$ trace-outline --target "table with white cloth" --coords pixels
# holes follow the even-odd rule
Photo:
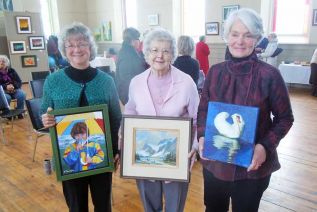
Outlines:
[[[98,67],[102,67],[109,66],[111,72],[115,72],[116,71],[116,67],[115,62],[113,59],[113,58],[100,57],[96,57],[95,59],[90,62],[91,67],[97,68]]]
[[[279,67],[280,72],[283,78],[286,83],[307,84],[309,84],[309,77],[310,79],[311,70],[310,66],[305,66],[294,64],[280,64]]]

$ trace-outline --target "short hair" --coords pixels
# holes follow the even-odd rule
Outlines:
[[[246,27],[253,36],[258,40],[260,39],[263,33],[263,25],[262,20],[258,13],[251,9],[247,8],[243,8],[238,10],[231,13],[230,14],[228,18],[225,22],[224,29],[224,38],[226,42],[228,39],[229,34],[234,23],[238,20],[240,20]]]
[[[199,37],[199,41],[204,41],[205,40],[205,36],[203,35]]]
[[[81,134],[85,134],[83,133],[87,134],[87,138],[88,137],[89,131],[87,126],[86,123],[82,122],[79,122],[75,123],[71,130],[71,137],[75,139],[75,135]]]
[[[171,33],[166,30],[162,28],[158,28],[151,31],[146,35],[144,40],[143,43],[143,51],[145,60],[149,63],[149,58],[151,47],[151,45],[150,47],[152,41],[164,41],[169,42],[171,46],[172,62],[175,60],[177,53],[176,46],[176,42],[174,37]]]
[[[58,40],[59,42],[59,47],[63,55],[67,58],[66,56],[66,52],[65,43],[71,36],[82,36],[83,39],[89,43],[90,51],[90,56],[89,61],[94,60],[97,54],[97,47],[90,29],[82,23],[75,22],[70,25],[65,27],[62,31],[60,35]]]
[[[123,32],[123,41],[129,43],[129,44],[134,40],[138,40],[140,37],[140,32],[136,29],[132,27],[128,27],[130,28],[126,28]]]
[[[6,67],[9,67],[10,66],[10,62],[9,58],[5,55],[0,55],[0,60],[3,60]]]
[[[194,40],[189,36],[180,36],[178,39],[177,45],[178,49],[178,53],[182,55],[189,55],[191,56],[193,54],[195,46],[194,45]]]
[[[277,37],[277,34],[274,32],[272,32],[267,35],[270,36],[274,39],[278,38]]]

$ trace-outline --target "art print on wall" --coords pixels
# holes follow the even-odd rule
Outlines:
[[[25,41],[10,41],[10,48],[11,54],[15,54],[26,53],[26,48]]]
[[[29,38],[29,42],[30,50],[44,50],[45,48],[44,36],[30,36]]]
[[[219,35],[219,23],[217,22],[209,22],[207,23],[206,24],[205,29],[206,35]]]
[[[20,34],[31,34],[32,32],[31,22],[31,18],[28,16],[18,16],[16,17],[17,29],[17,33]]]
[[[23,55],[25,56],[21,56],[22,67],[26,68],[31,67],[37,67],[37,59],[36,55]]]
[[[140,116],[131,116],[125,115],[123,118],[122,132],[123,142],[121,152],[121,177],[126,178],[164,180],[182,181],[187,182],[189,181],[189,161],[187,155],[190,150],[191,142],[191,134],[192,120],[188,118],[162,117]]]
[[[219,102],[209,102],[208,109],[205,133],[205,140],[203,153],[203,157],[210,159],[233,164],[244,167],[248,167],[250,165],[252,158],[258,119],[259,109],[255,107],[244,106],[231,104],[227,104]]]
[[[99,105],[93,106],[56,110],[52,111],[51,114],[54,114],[57,122],[56,126],[50,129],[50,133],[51,137],[55,162],[57,179],[61,181],[93,175],[106,172],[110,172],[114,170],[111,136],[107,105]]]
[[[239,5],[232,5],[228,6],[224,6],[223,9],[223,21],[226,21],[230,14],[231,13],[235,11],[239,10]]]

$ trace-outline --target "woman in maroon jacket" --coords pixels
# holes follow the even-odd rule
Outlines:
[[[206,211],[229,211],[229,203],[231,197],[232,205],[232,211],[237,212],[243,211],[254,212],[258,210],[259,204],[263,193],[269,184],[271,173],[280,168],[276,149],[280,141],[287,133],[291,127],[294,120],[289,97],[287,89],[278,69],[271,66],[262,61],[258,60],[254,50],[257,42],[263,32],[263,27],[261,18],[255,11],[243,8],[231,14],[225,23],[224,34],[229,50],[229,58],[224,62],[212,66],[206,78],[198,111],[197,124],[197,134],[199,141],[200,156],[204,148],[204,142],[206,123],[206,119],[209,101],[221,102],[239,105],[251,106],[259,108],[259,116],[253,157],[250,166],[246,168],[227,163],[209,160],[202,158],[204,182],[204,202],[206,207]]]
[[[196,58],[199,62],[200,66],[200,70],[204,70],[203,71],[205,75],[206,76],[209,69],[209,63],[208,56],[210,53],[209,47],[208,46],[205,42],[205,36],[200,36],[199,40],[200,40],[196,45]]]

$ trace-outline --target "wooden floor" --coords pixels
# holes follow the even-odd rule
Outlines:
[[[279,156],[282,167],[279,171],[273,174],[269,188],[266,191],[262,199],[259,211],[266,212],[278,212],[296,211],[300,212],[317,211],[317,114],[317,98],[310,96],[309,90],[305,89],[292,87],[290,90],[291,99],[295,118],[295,122],[291,130],[278,147]],[[33,212],[54,211],[68,211],[63,196],[60,183],[56,182],[55,174],[45,175],[43,168],[43,160],[52,156],[50,141],[47,136],[40,138],[35,163],[31,160],[34,141],[34,135],[31,130],[30,122],[26,119],[21,120],[15,120],[13,131],[6,124],[5,129],[5,135],[8,141],[7,145],[0,142],[0,212],[9,211],[29,211]],[[122,212],[134,212],[143,211],[134,180],[124,180],[119,177],[119,173],[115,173],[113,181],[113,211]],[[203,183],[200,164],[196,163],[193,170],[185,211],[190,212],[200,212],[204,211],[203,199]],[[26,84],[23,88],[28,92],[28,98],[30,98],[30,93]],[[92,209],[91,202],[89,207]]]

